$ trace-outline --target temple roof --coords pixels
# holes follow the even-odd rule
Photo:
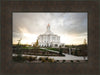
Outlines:
[[[50,29],[50,24],[48,24],[47,27],[47,31],[43,34],[40,35],[50,35],[57,36],[57,35],[53,33]]]

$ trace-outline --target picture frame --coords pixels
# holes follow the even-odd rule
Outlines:
[[[98,1],[42,1],[44,2],[40,1],[4,1],[2,0],[1,3],[1,51],[0,49],[1,57],[0,55],[1,61],[1,74],[99,74],[99,39],[99,5]],[[12,20],[12,12],[88,12],[88,62],[84,63],[65,63],[67,64],[61,63],[62,64],[56,63],[40,63],[42,64],[35,63],[31,64],[25,63],[18,63],[12,62],[12,27],[13,29]]]

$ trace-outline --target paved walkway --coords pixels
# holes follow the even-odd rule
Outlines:
[[[89,58],[87,57],[85,57],[85,59],[84,58],[83,56],[78,56],[70,55],[65,53],[61,53],[66,56],[49,56],[50,58],[54,58],[56,60],[86,60]],[[46,48],[42,48],[40,49],[44,49],[51,52],[58,53],[60,52],[58,51],[50,50]]]
[[[37,56],[37,59],[41,57],[47,57],[52,58],[56,60],[84,60],[84,57],[80,56],[81,57],[70,55],[66,54],[65,56]],[[30,56],[35,57],[37,55],[28,55],[22,54],[22,56]],[[17,54],[13,54],[12,56],[17,56]],[[88,60],[88,57],[86,57],[85,60]]]

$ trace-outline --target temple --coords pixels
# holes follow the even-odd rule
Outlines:
[[[50,25],[48,23],[47,27],[47,31],[45,33],[38,36],[38,42],[40,47],[55,47],[64,46],[64,44],[60,43],[60,36],[57,35],[53,33],[50,29]]]

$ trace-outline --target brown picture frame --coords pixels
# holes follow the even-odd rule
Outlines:
[[[4,1],[2,0],[1,3],[1,52],[1,74],[99,74],[99,5],[98,1]],[[60,63],[35,63],[31,64],[25,63],[18,63],[12,62],[12,27],[13,29],[12,20],[12,12],[88,12],[88,62],[84,63],[69,63],[63,64],[65,63],[58,64]]]

